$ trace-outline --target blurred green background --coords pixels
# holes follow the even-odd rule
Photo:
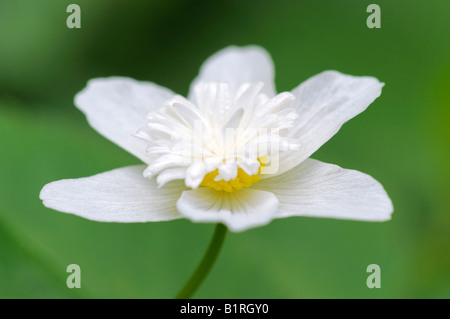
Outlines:
[[[386,83],[381,96],[365,112],[346,124],[336,136],[312,156],[317,159],[366,172],[382,182],[394,202],[395,212],[390,222],[372,223],[297,217],[274,221],[270,225],[237,234],[231,232],[216,265],[195,297],[204,298],[450,298],[449,132],[450,106],[450,1],[375,1],[381,8],[381,29],[368,29],[366,8],[372,1],[341,0],[277,1],[260,0],[196,1],[172,0],[157,1],[23,0],[0,1],[0,298],[171,298],[185,282],[204,253],[215,226],[180,220],[166,223],[122,224],[99,223],[46,209],[37,196],[44,184],[59,179],[81,177],[140,162],[90,128],[82,114],[73,106],[73,97],[93,77],[120,75],[156,82],[184,95],[203,61],[214,52],[228,45],[259,44],[270,52],[275,63],[277,91],[290,90],[309,77],[324,70],[333,69],[349,74],[374,76]],[[73,262],[81,266],[81,289],[68,289],[66,267]],[[66,8],[72,2],[81,6],[81,29],[68,29]],[[368,289],[366,267],[373,263],[381,266],[381,289]]]

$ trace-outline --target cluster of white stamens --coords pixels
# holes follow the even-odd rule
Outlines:
[[[228,182],[237,178],[241,171],[250,177],[261,173],[261,159],[266,159],[281,151],[296,149],[298,145],[287,137],[288,130],[292,127],[297,115],[294,109],[285,105],[295,98],[291,93],[283,92],[271,98],[261,92],[264,83],[245,83],[234,91],[227,83],[217,82],[200,82],[194,88],[192,101],[178,95],[169,100],[159,109],[147,115],[147,125],[139,130],[137,135],[149,142],[148,151],[151,161],[144,173],[145,177],[150,178],[157,175],[157,181],[160,187],[173,179],[184,179],[187,186],[193,188],[200,186],[206,175],[215,171],[214,180]]]

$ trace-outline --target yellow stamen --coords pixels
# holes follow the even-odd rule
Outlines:
[[[245,171],[238,167],[238,173],[236,178],[227,182],[226,180],[214,181],[215,177],[219,174],[218,169],[207,174],[205,176],[200,186],[208,187],[220,191],[232,192],[236,190],[239,190],[245,187],[250,187],[254,183],[258,182],[261,178],[259,175],[261,171],[261,168],[265,166],[266,156],[257,159],[259,160],[260,166],[256,175],[248,175]]]

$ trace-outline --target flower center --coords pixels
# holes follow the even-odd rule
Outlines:
[[[221,191],[232,192],[241,189],[245,187],[249,187],[253,184],[259,181],[261,178],[259,175],[261,171],[261,167],[265,167],[265,158],[258,158],[260,165],[259,169],[257,174],[253,175],[249,175],[242,169],[238,167],[237,177],[231,180],[227,181],[222,179],[218,181],[214,180],[219,174],[218,169],[209,173],[205,175],[200,185],[201,186],[212,188],[217,191]]]
[[[220,191],[232,192],[250,186],[261,179],[260,174],[274,174],[279,153],[296,149],[297,143],[288,135],[289,131],[294,125],[297,115],[294,108],[287,104],[295,98],[290,92],[283,92],[273,96],[268,96],[261,91],[265,83],[245,83],[235,88],[224,82],[200,82],[195,85],[189,100],[177,95],[166,101],[161,108],[147,114],[147,125],[139,129],[136,135],[149,143],[147,148],[149,164],[144,173],[144,177],[149,178],[157,176],[156,181],[160,187],[172,180],[184,178],[186,186],[194,189],[200,186],[207,187]]]

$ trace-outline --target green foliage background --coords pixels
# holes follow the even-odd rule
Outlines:
[[[171,298],[190,275],[206,248],[214,226],[181,220],[166,223],[122,224],[97,223],[74,216],[55,212],[42,206],[38,196],[43,185],[53,180],[81,177],[140,162],[90,129],[82,114],[73,106],[73,96],[93,77],[120,75],[156,82],[185,95],[201,63],[212,53],[231,44],[256,44],[264,46],[272,55],[276,68],[276,84],[279,91],[290,90],[312,75],[331,68],[354,75],[372,75],[386,83],[381,96],[362,114],[345,125],[339,133],[312,157],[365,172],[382,181],[396,208],[391,222],[375,223],[306,218],[292,218],[274,221],[268,226],[230,235],[214,269],[195,297],[202,298],[450,298],[449,132],[450,92],[450,2],[446,0],[420,1],[375,1],[381,8],[382,29],[368,29],[366,8],[372,1],[341,0],[276,1],[260,0],[196,1],[174,0],[155,1],[23,0],[0,0],[0,298]],[[80,264],[82,272],[82,288],[70,290],[65,285],[67,264]],[[373,263],[380,264],[382,272],[382,289],[368,289],[366,267]],[[82,29],[68,29],[66,8],[72,2],[81,6]]]

